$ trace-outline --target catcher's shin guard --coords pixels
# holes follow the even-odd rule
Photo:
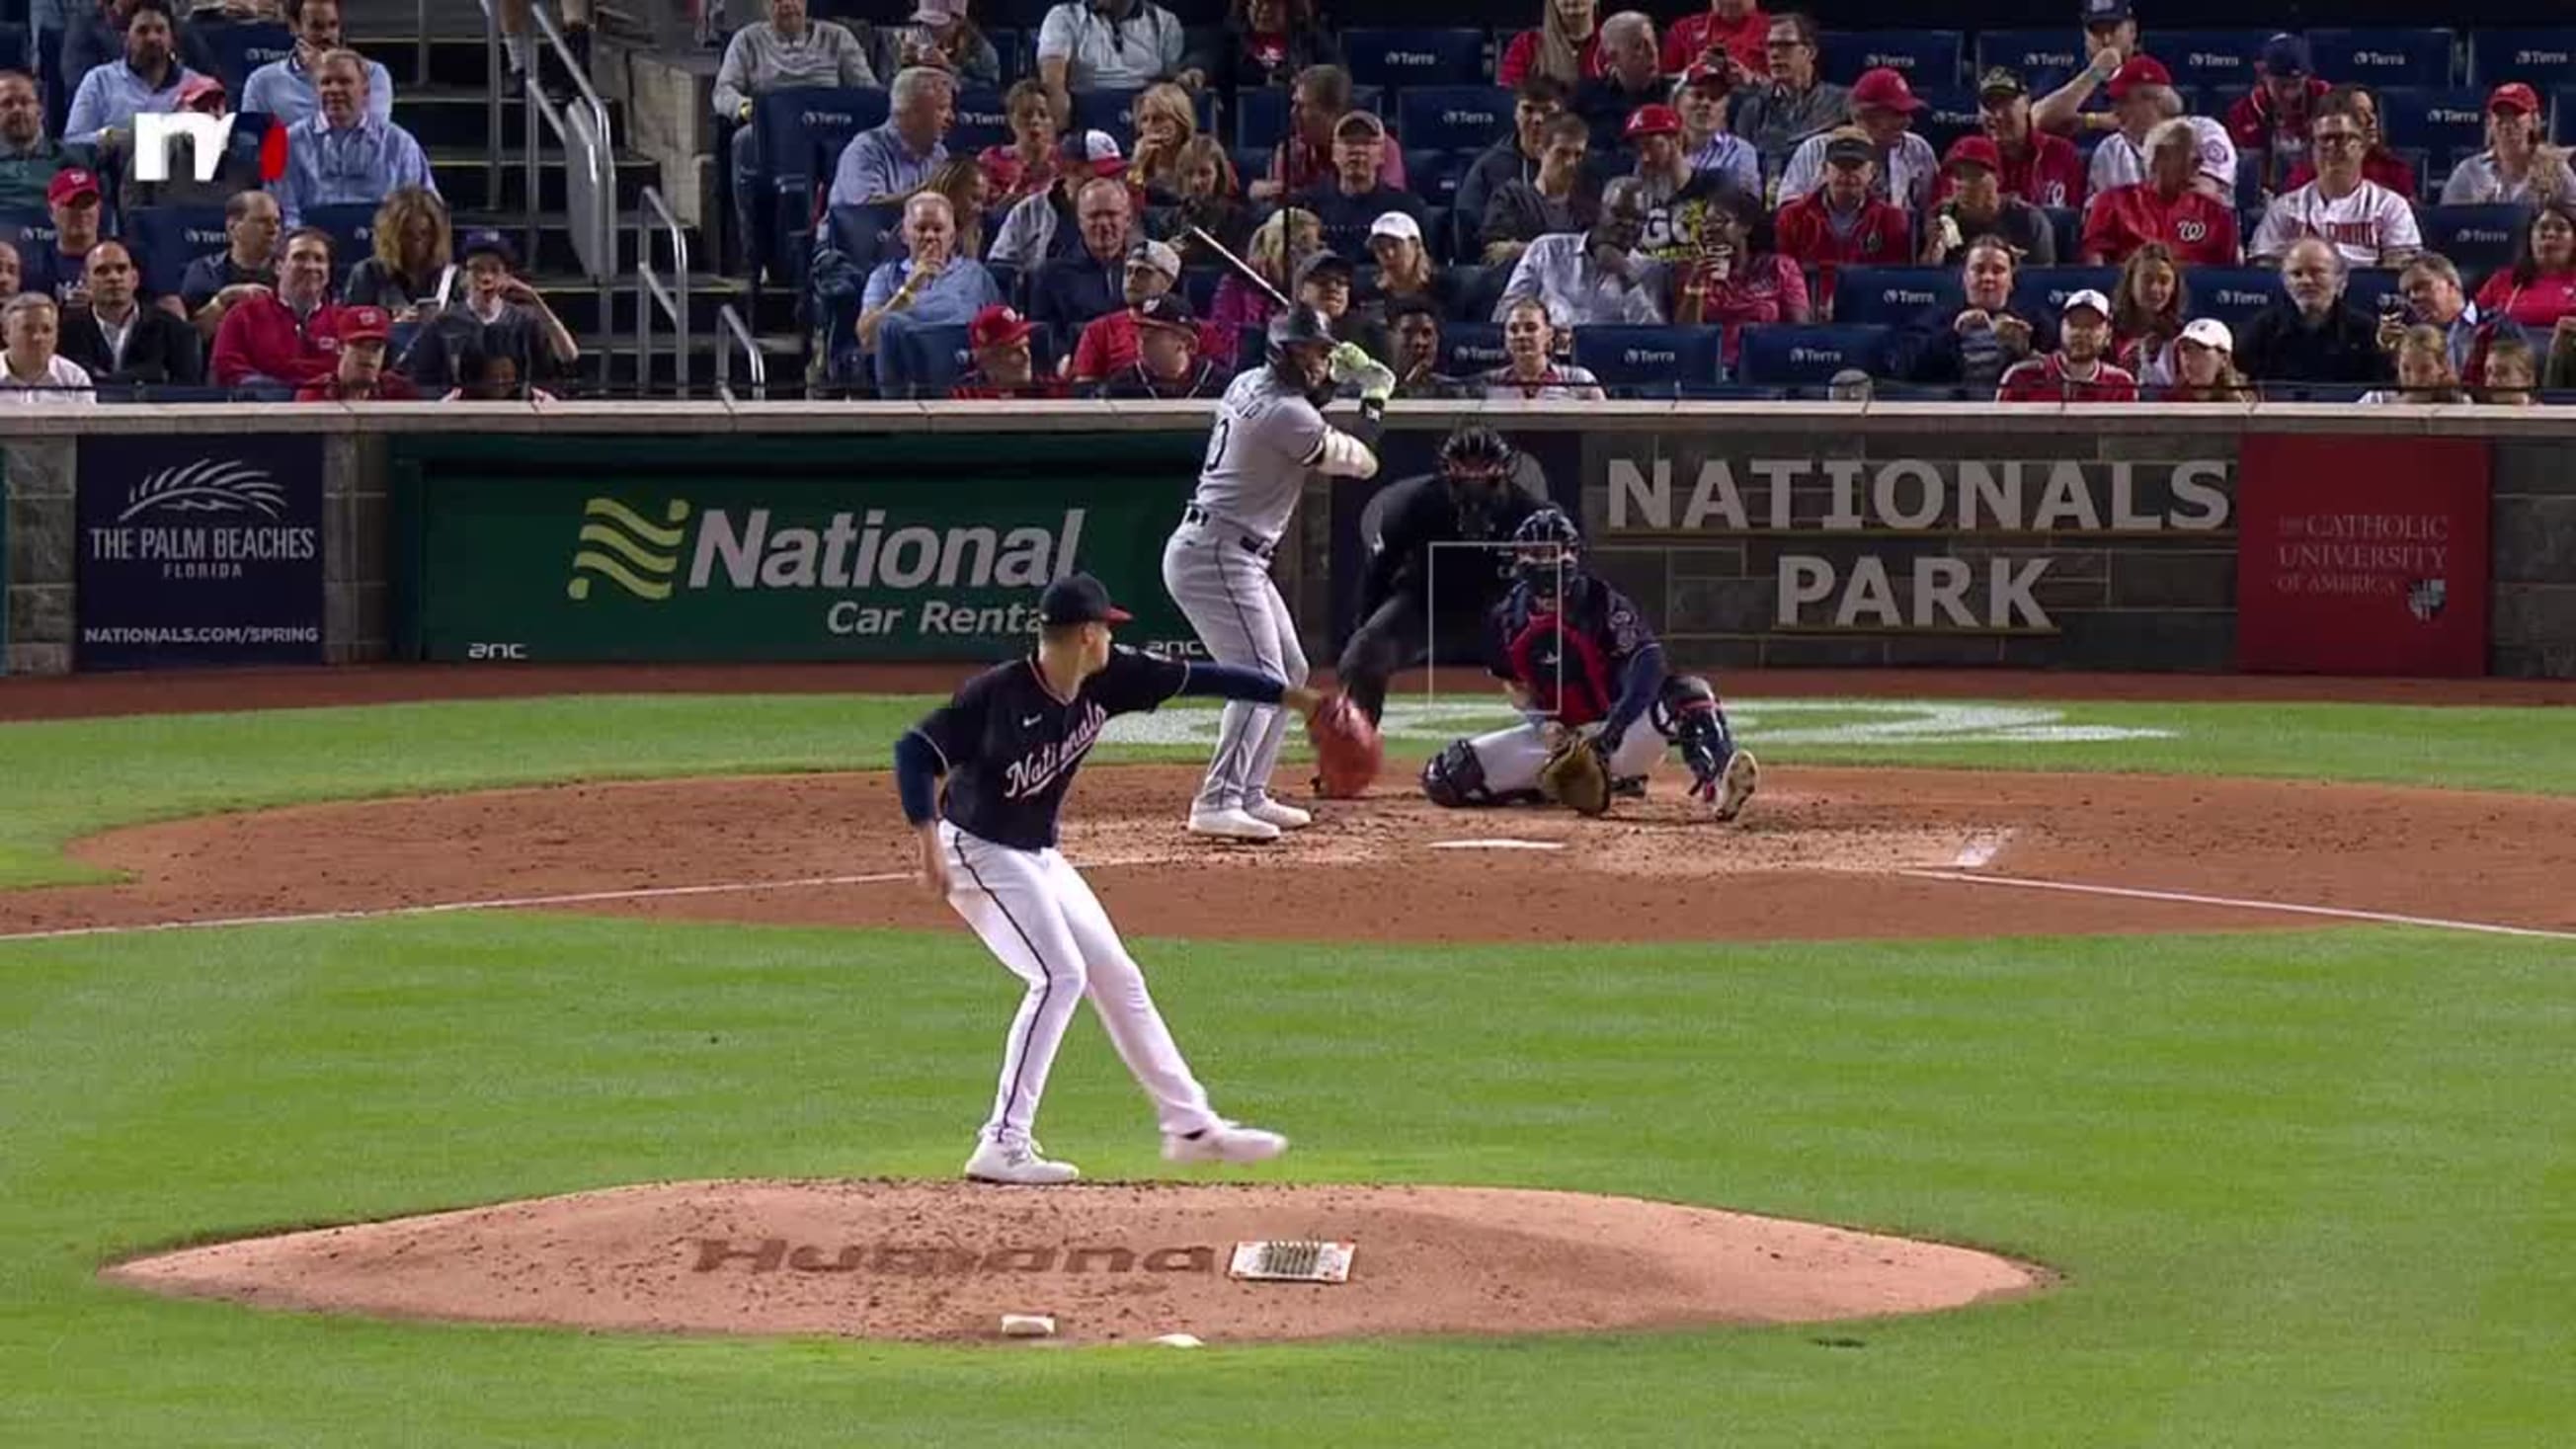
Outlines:
[[[1424,794],[1433,804],[1453,808],[1479,806],[1495,803],[1486,785],[1483,765],[1469,740],[1462,738],[1455,741],[1425,763],[1421,777]]]
[[[1730,728],[1713,687],[1703,677],[1692,675],[1668,676],[1652,713],[1652,726],[1678,747],[1684,761],[1692,771],[1695,785],[1705,786],[1719,778],[1735,751]]]

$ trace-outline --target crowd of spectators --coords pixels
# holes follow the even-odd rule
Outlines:
[[[1249,361],[1240,339],[1273,305],[1219,264],[1230,253],[1393,367],[1415,394],[1529,396],[1603,387],[1571,354],[1587,328],[1718,329],[1711,375],[1620,382],[1663,394],[1762,382],[1758,368],[1737,372],[1751,329],[1835,326],[1853,313],[1837,286],[1852,269],[1938,269],[1949,275],[1920,317],[1892,323],[1870,365],[1884,381],[2003,397],[2233,396],[2263,386],[2409,390],[2407,339],[2423,327],[2443,337],[2452,380],[2425,389],[2482,397],[2490,362],[2532,367],[2542,388],[2576,387],[2576,181],[2534,86],[2509,80],[2485,96],[2486,146],[2429,177],[2386,143],[2374,92],[2320,71],[2300,36],[2279,34],[2262,46],[2241,93],[2211,94],[2179,87],[2127,0],[2079,0],[2084,65],[2060,81],[1993,64],[1974,74],[1975,127],[1937,147],[1924,132],[1925,78],[1885,64],[1832,75],[1814,18],[1723,0],[1668,24],[1585,0],[1541,0],[1527,27],[1496,34],[1490,77],[1510,94],[1489,149],[1415,179],[1387,97],[1362,94],[1309,0],[1237,0],[1221,33],[1199,44],[1153,0],[1054,7],[1035,36],[1035,74],[1003,95],[1009,138],[972,156],[947,151],[959,87],[992,82],[923,48],[892,80],[889,116],[842,148],[826,204],[881,208],[846,344],[826,363],[861,390],[944,387],[950,370],[884,347],[887,305],[950,346],[975,392],[1050,385],[1103,393],[1133,357],[1100,367],[1090,344],[1103,320],[1121,338],[1187,330],[1189,365],[1223,372]],[[2428,247],[2420,206],[2520,206],[2512,260],[2478,277]],[[777,31],[804,25],[801,0],[773,0],[770,20],[738,34],[724,69],[757,90]],[[919,194],[947,197],[931,292],[902,293]],[[1247,154],[1210,133],[1254,101],[1280,107],[1276,144]],[[989,350],[1035,339],[1031,382],[996,385]],[[1130,146],[1078,100],[1101,89],[1129,91]],[[2030,279],[2054,268],[2101,268],[2070,279],[2033,307]],[[2192,307],[2196,276],[2236,299],[2223,317]],[[2268,302],[2246,302],[2249,270],[2267,271]],[[816,225],[819,248],[847,247],[852,231]]]

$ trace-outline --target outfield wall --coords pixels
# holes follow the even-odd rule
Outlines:
[[[1170,643],[1188,634],[1159,589],[1159,551],[1205,447],[1204,405],[695,404],[111,408],[10,418],[0,539],[0,633],[12,671],[312,660],[986,659],[1018,647],[1035,584],[1079,562],[1141,608],[1137,638]],[[2576,420],[2552,411],[2274,406],[2185,408],[1613,403],[1584,406],[1492,404],[1477,412],[1525,447],[1542,487],[1582,516],[1603,570],[1648,606],[1682,658],[1709,665],[1990,665],[2126,670],[2274,669],[2576,677]],[[1351,624],[1372,493],[1421,470],[1458,408],[1409,403],[1395,408],[1378,484],[1314,484],[1278,566],[1316,658],[1328,661]]]

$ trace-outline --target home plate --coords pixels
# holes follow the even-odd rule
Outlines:
[[[1507,838],[1482,838],[1429,842],[1432,849],[1474,849],[1550,851],[1562,849],[1564,843],[1556,841],[1542,841]]]

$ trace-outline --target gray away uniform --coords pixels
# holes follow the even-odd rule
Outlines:
[[[1270,576],[1271,558],[1294,513],[1308,472],[1364,478],[1374,474],[1378,463],[1366,445],[1329,425],[1312,402],[1264,365],[1234,380],[1219,405],[1196,492],[1163,555],[1163,575],[1167,588],[1215,662],[1258,670],[1298,686],[1308,679],[1308,665],[1289,609]],[[1269,798],[1268,783],[1285,740],[1287,714],[1282,708],[1233,702],[1224,707],[1216,751],[1194,806],[1199,811],[1246,809]]]

